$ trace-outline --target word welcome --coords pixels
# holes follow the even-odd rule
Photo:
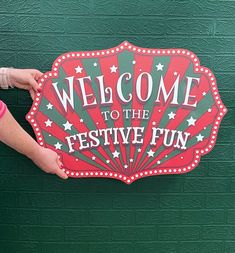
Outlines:
[[[104,75],[96,76],[93,81],[90,76],[87,76],[75,79],[74,76],[70,76],[65,78],[65,79],[68,84],[68,93],[64,89],[61,91],[59,91],[58,82],[52,83],[59,100],[63,106],[64,110],[67,112],[69,104],[74,110],[75,105],[74,104],[74,85],[78,85],[80,89],[81,93],[82,105],[84,108],[91,107],[98,104],[107,106],[108,105],[112,105],[114,102],[114,92],[112,88],[107,86],[104,82]],[[169,101],[170,105],[174,105],[179,106],[178,95],[179,91],[180,79],[180,75],[176,76],[176,78],[172,84],[168,85],[168,92],[165,85],[164,80],[161,74],[157,89],[153,89],[153,78],[151,74],[147,72],[143,72],[139,74],[135,83],[135,90],[137,99],[142,103],[147,102],[155,92],[155,104],[166,103]],[[119,76],[116,85],[116,93],[119,100],[124,104],[131,102],[133,98],[133,94],[131,93],[125,94],[126,85],[131,85],[126,82],[132,80],[132,73],[126,72]],[[197,106],[196,96],[191,93],[191,89],[194,83],[198,85],[200,80],[200,78],[186,76],[186,85],[184,94],[184,98],[181,105],[194,108]],[[99,91],[99,94],[90,93],[89,91],[92,89],[92,85],[94,81],[97,83]],[[96,96],[100,95],[99,100],[96,97]],[[147,82],[143,82],[143,80],[147,80]],[[142,91],[146,91],[144,95]]]

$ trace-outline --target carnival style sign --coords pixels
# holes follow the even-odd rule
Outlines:
[[[199,163],[201,156],[209,153],[215,144],[220,122],[227,111],[219,96],[214,75],[208,68],[200,66],[199,60],[195,54],[185,49],[157,49],[141,48],[133,45],[128,42],[124,42],[120,45],[110,49],[95,51],[74,52],[66,53],[58,57],[53,64],[51,71],[44,74],[38,82],[43,91],[37,94],[30,111],[26,117],[33,128],[39,144],[45,147],[53,149],[58,153],[63,164],[63,170],[71,177],[107,177],[121,180],[128,184],[142,177],[157,175],[186,173],[194,169]]]

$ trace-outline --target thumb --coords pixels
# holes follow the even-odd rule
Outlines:
[[[36,69],[33,69],[32,72],[33,77],[34,76],[37,81],[43,74],[42,72]]]

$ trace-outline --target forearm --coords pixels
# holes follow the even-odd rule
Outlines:
[[[44,171],[48,173],[56,174],[60,177],[64,179],[68,178],[67,174],[61,169],[62,165],[56,152],[50,149],[42,147],[22,128],[7,109],[5,104],[0,100],[0,141],[11,147],[20,153],[24,154],[28,157],[39,167]],[[12,69],[0,68],[0,88],[5,88],[12,87],[12,83],[18,88],[29,90],[31,97],[34,99],[36,92],[40,92],[40,88],[37,81],[42,74],[40,71],[33,69]]]
[[[20,153],[21,153],[32,159],[34,155],[35,153],[36,155],[39,146],[35,140],[21,127],[13,117],[7,108],[6,111],[0,120],[0,141],[1,141],[14,149]]]

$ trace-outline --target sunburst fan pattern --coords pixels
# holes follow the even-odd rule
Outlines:
[[[141,48],[133,45],[128,42],[124,42],[119,46],[106,50],[83,52],[72,52],[61,55],[55,61],[50,72],[45,73],[39,82],[43,92],[38,93],[26,118],[32,126],[39,144],[54,150],[58,153],[63,164],[63,168],[70,177],[108,177],[121,180],[128,184],[138,179],[146,176],[168,174],[178,174],[188,172],[195,168],[198,164],[201,156],[207,154],[215,144],[220,123],[227,110],[220,99],[214,75],[209,69],[202,67],[196,55],[185,49],[155,49]],[[189,81],[191,77],[191,85],[189,91]],[[160,88],[162,82],[164,90]]]

